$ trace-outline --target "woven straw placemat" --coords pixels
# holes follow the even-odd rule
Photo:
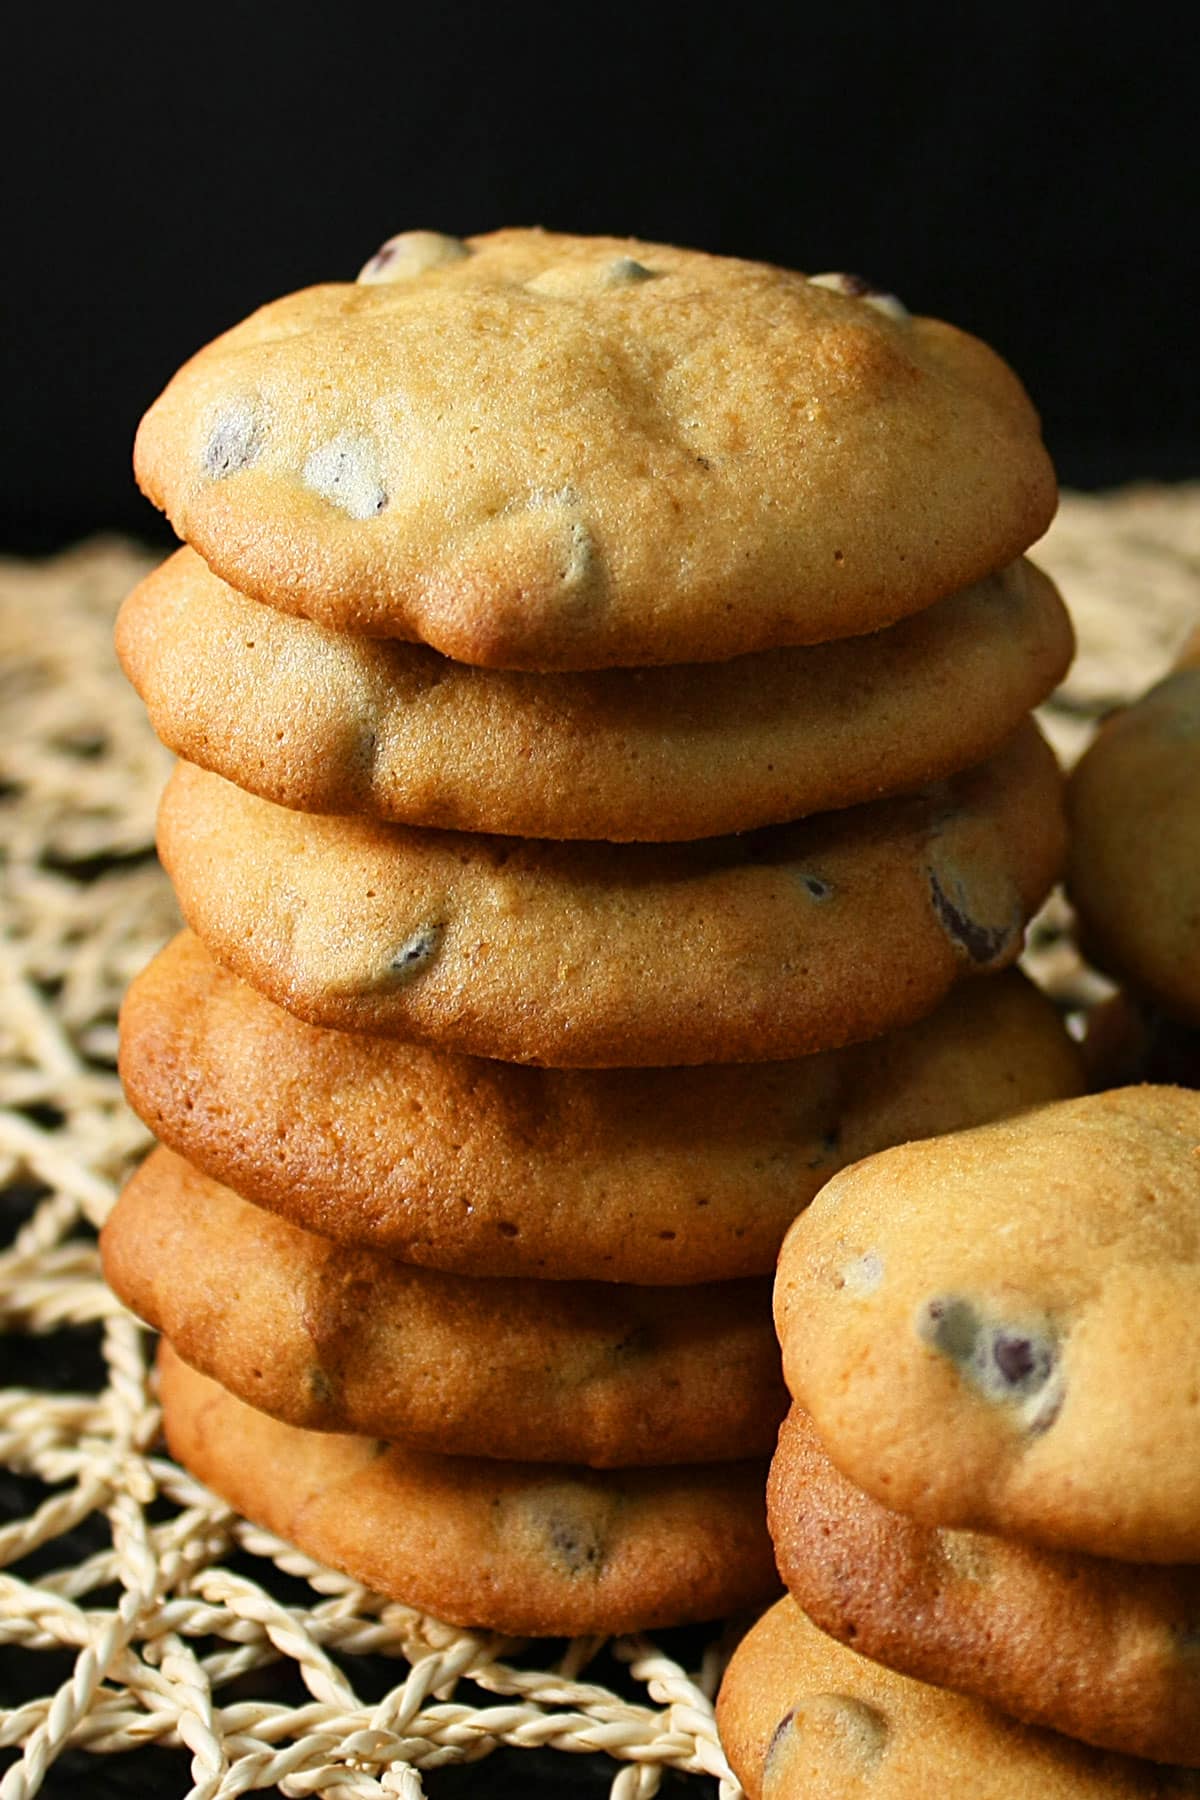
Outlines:
[[[114,665],[109,641],[115,605],[148,564],[142,550],[99,541],[43,564],[0,563],[0,913],[4,1000],[0,1024],[0,1169],[16,1228],[0,1258],[0,1331],[43,1339],[48,1367],[56,1334],[98,1333],[102,1361],[86,1392],[31,1385],[0,1389],[0,1458],[31,1505],[0,1529],[0,1658],[23,1656],[23,1692],[40,1652],[50,1673],[21,1704],[0,1711],[0,1752],[23,1746],[0,1782],[0,1800],[32,1797],[63,1750],[122,1751],[157,1742],[186,1747],[196,1800],[276,1786],[288,1795],[419,1796],[423,1771],[483,1757],[502,1745],[609,1754],[617,1800],[654,1794],[666,1768],[715,1777],[726,1800],[739,1795],[716,1738],[711,1703],[721,1664],[716,1643],[692,1671],[641,1638],[608,1647],[628,1679],[611,1687],[585,1677],[598,1643],[533,1648],[457,1630],[381,1598],[245,1522],[162,1455],[148,1361],[149,1335],[113,1300],[100,1279],[94,1233],[148,1137],[123,1104],[113,1070],[116,1008],[126,982],[178,925],[172,898],[151,854],[154,807],[170,763]],[[1200,610],[1200,485],[1070,497],[1037,557],[1058,578],[1080,626],[1081,658],[1046,722],[1063,756],[1076,755],[1094,717],[1158,677]],[[1066,944],[1061,904],[1038,928],[1038,971],[1071,1000],[1086,1003],[1093,990]]]

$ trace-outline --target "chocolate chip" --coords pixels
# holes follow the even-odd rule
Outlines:
[[[309,455],[302,472],[302,479],[307,486],[351,517],[360,520],[376,516],[386,508],[388,497],[380,478],[375,447],[369,439],[344,435],[318,447]]]
[[[989,1323],[972,1302],[956,1297],[939,1297],[928,1302],[917,1315],[917,1334],[958,1365],[961,1373],[982,1395],[993,1400],[1030,1402],[1023,1421],[1029,1430],[1039,1432],[1050,1427],[1062,1406],[1063,1388],[1057,1343],[1050,1328],[1034,1329],[1005,1322]]]
[[[769,1764],[778,1747],[781,1740],[793,1724],[796,1714],[795,1709],[790,1709],[779,1721],[773,1732],[767,1748],[765,1762]]]
[[[441,941],[442,926],[430,924],[418,930],[396,950],[389,962],[389,974],[396,985],[403,985],[423,972],[434,958]]]
[[[965,1300],[938,1298],[928,1302],[918,1322],[918,1334],[955,1362],[966,1363],[974,1356],[981,1323],[974,1307]]]
[[[631,257],[621,257],[614,260],[608,265],[607,274],[608,282],[613,285],[621,285],[640,282],[653,279],[653,272]]]
[[[841,1288],[855,1298],[866,1298],[877,1290],[883,1280],[884,1268],[882,1259],[877,1251],[869,1250],[845,1265],[838,1274]]]
[[[1026,1383],[1038,1366],[1038,1348],[1030,1338],[1001,1332],[996,1332],[991,1344],[991,1355],[1003,1378],[1013,1387]]]
[[[1015,920],[996,927],[984,926],[972,918],[963,906],[961,889],[954,900],[947,893],[936,871],[929,869],[928,874],[932,903],[940,924],[956,946],[962,950],[972,962],[981,967],[992,965],[1006,952],[1020,926]]]
[[[803,885],[812,898],[819,901],[829,900],[833,893],[833,885],[826,880],[812,873],[807,873],[802,876]]]
[[[807,277],[809,283],[844,295],[851,298],[858,298],[882,313],[895,319],[905,319],[909,317],[908,310],[896,295],[880,288],[862,276],[848,272],[830,272]]]
[[[581,1520],[554,1519],[549,1526],[548,1539],[556,1558],[569,1574],[586,1574],[598,1572],[603,1560],[603,1546],[589,1523]]]
[[[202,466],[212,480],[221,480],[253,464],[263,448],[264,437],[260,416],[256,408],[248,403],[239,403],[221,414],[213,428],[201,456]]]
[[[387,240],[361,270],[357,278],[358,282],[365,285],[406,281],[430,270],[460,261],[471,254],[469,247],[458,238],[431,231],[416,230],[398,234]]]
[[[310,1393],[313,1399],[322,1404],[326,1404],[333,1400],[334,1394],[333,1386],[321,1365],[311,1365],[308,1372],[308,1384]]]

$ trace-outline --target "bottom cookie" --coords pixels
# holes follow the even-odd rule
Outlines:
[[[714,1618],[762,1603],[779,1586],[765,1523],[763,1464],[756,1462],[600,1473],[564,1465],[535,1465],[418,1454],[379,1440],[310,1432],[269,1419],[186,1366],[164,1340],[159,1365],[165,1431],[172,1455],[245,1516],[383,1594],[460,1626],[485,1628],[516,1636],[616,1634]]]
[[[830,1462],[807,1415],[794,1406],[780,1435],[768,1485],[768,1518],[780,1573],[793,1597],[822,1630],[904,1674],[984,1699],[1028,1723],[1047,1726],[1108,1749],[1192,1766],[1200,1764],[1200,1567],[1146,1565],[1041,1549],[989,1534],[926,1527],[895,1513],[853,1486]]]
[[[1096,1750],[1050,1731],[1022,1725],[990,1707],[890,1672],[823,1636],[790,1598],[773,1606],[741,1642],[727,1670],[718,1699],[717,1720],[726,1753],[750,1800],[927,1800],[937,1794],[969,1796],[971,1800],[1184,1800],[1198,1791],[1193,1773]]]

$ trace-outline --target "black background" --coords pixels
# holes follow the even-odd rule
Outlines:
[[[128,476],[129,444],[139,415],[185,355],[267,298],[317,280],[350,278],[383,237],[417,224],[464,233],[508,222],[627,232],[818,269],[852,268],[991,340],[1019,369],[1043,411],[1049,442],[1066,480],[1084,484],[1200,473],[1200,387],[1194,355],[1197,67],[1182,7],[1025,5],[662,6],[344,5],[177,6],[27,7],[5,27],[6,328],[0,336],[0,387],[9,415],[0,438],[0,549],[44,549],[101,526],[161,532]]]

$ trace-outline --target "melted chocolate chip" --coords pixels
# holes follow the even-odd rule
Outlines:
[[[917,1315],[918,1334],[959,1366],[963,1378],[990,1400],[1032,1402],[1023,1419],[1030,1432],[1042,1432],[1053,1423],[1062,1405],[1063,1395],[1058,1349],[1051,1333],[1000,1323],[988,1323],[970,1301],[942,1295],[928,1302]]]
[[[769,1763],[777,1749],[781,1740],[793,1724],[795,1717],[795,1709],[789,1709],[774,1729],[766,1753],[765,1762]]]
[[[1011,942],[1016,926],[1010,923],[997,927],[984,926],[973,919],[946,893],[936,872],[929,870],[929,883],[934,910],[945,932],[973,963],[983,967],[993,964],[1005,951]]]
[[[553,1520],[548,1533],[550,1545],[556,1557],[568,1572],[574,1574],[585,1574],[597,1572],[603,1562],[603,1550],[600,1541],[583,1521]]]
[[[221,480],[249,466],[256,460],[263,446],[263,433],[257,412],[248,404],[234,406],[217,420],[202,453],[202,464],[206,474],[213,480]]]
[[[441,941],[442,928],[436,924],[421,928],[396,950],[389,963],[389,975],[396,984],[403,985],[424,971],[433,960]]]

